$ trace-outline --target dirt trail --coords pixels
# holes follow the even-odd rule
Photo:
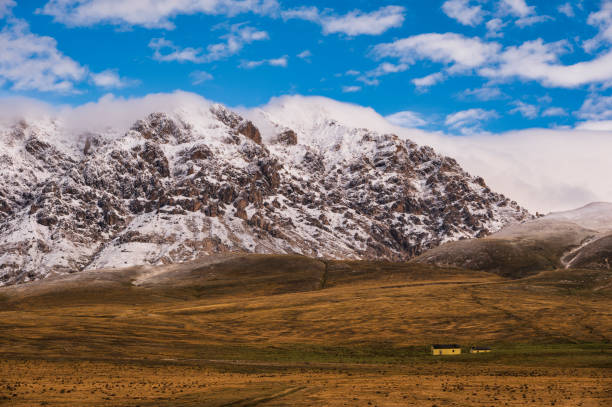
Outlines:
[[[305,386],[304,386],[290,388],[285,390],[271,395],[254,398],[250,398],[238,400],[234,402],[224,404],[220,407],[252,407],[272,401],[289,395],[300,391],[305,389]]]
[[[569,269],[577,258],[576,254],[585,247],[601,238],[601,235],[596,235],[586,238],[580,245],[566,253],[561,256],[560,261],[562,265],[565,269]]]

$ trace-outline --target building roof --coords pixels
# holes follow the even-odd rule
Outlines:
[[[432,345],[433,350],[434,349],[454,349],[461,348],[461,346],[457,344],[436,344]]]
[[[490,347],[478,346],[472,346],[471,349],[476,350],[491,350],[491,348]]]

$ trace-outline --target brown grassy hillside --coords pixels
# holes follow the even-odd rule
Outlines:
[[[554,220],[543,218],[534,221],[513,225],[503,229],[499,232],[484,238],[450,242],[430,250],[412,260],[412,262],[442,266],[451,266],[490,272],[509,278],[521,278],[536,274],[543,270],[563,269],[567,265],[564,261],[572,251],[579,250],[584,243],[596,238],[601,233],[595,230],[587,229],[575,223],[561,220]]]
[[[612,307],[612,273],[608,271],[551,271],[521,280],[507,280],[493,274],[404,263],[350,262],[325,262],[298,256],[225,256],[190,264],[148,268],[87,272],[53,280],[0,289],[0,406],[67,405],[116,406],[336,405],[499,405],[497,401],[519,406],[527,398],[532,405],[580,405],[603,405],[612,398]],[[446,361],[427,355],[427,345],[438,342],[491,345],[495,351],[487,355],[465,355]]]

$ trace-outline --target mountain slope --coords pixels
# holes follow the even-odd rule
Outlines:
[[[575,210],[550,214],[542,218],[524,223],[509,226],[496,233],[484,238],[449,243],[426,252],[413,260],[414,262],[463,267],[476,270],[490,271],[508,277],[522,277],[544,270],[567,268],[610,269],[609,260],[612,256],[612,203],[594,203]]]
[[[562,212],[552,213],[546,216],[547,219],[573,222],[585,228],[596,230],[601,232],[612,231],[612,203],[602,202],[594,202],[578,209]]]
[[[153,113],[134,123],[128,131],[107,126],[103,131],[72,132],[60,121],[51,119],[30,123],[22,122],[0,131],[1,171],[7,175],[0,183],[0,284],[11,284],[79,270],[147,264],[168,264],[226,252],[293,253],[334,258],[405,260],[447,241],[486,235],[530,216],[526,211],[502,195],[492,192],[481,178],[470,176],[452,159],[396,136],[343,125],[315,106],[305,106],[301,116],[277,111],[259,111],[249,120],[218,104],[192,103],[165,113]]]

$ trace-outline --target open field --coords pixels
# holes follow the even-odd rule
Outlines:
[[[610,378],[603,370],[582,368],[510,367],[483,365],[468,366],[455,362],[418,365],[340,365],[297,364],[283,365],[265,364],[257,365],[212,363],[166,363],[79,361],[19,361],[11,360],[0,363],[6,405],[17,406],[253,406],[314,406],[319,405],[342,406],[504,406],[544,405],[569,406],[607,406],[610,400]]]
[[[163,268],[89,272],[63,279],[0,289],[0,405],[21,406],[241,406],[266,405],[492,406],[507,405],[603,406],[612,404],[612,272],[569,270],[545,272],[522,280],[508,280],[491,274],[453,269],[437,269],[427,265],[356,262],[324,262],[297,256],[245,256]],[[439,358],[428,355],[427,344],[449,342],[488,345],[495,349],[491,354]]]

